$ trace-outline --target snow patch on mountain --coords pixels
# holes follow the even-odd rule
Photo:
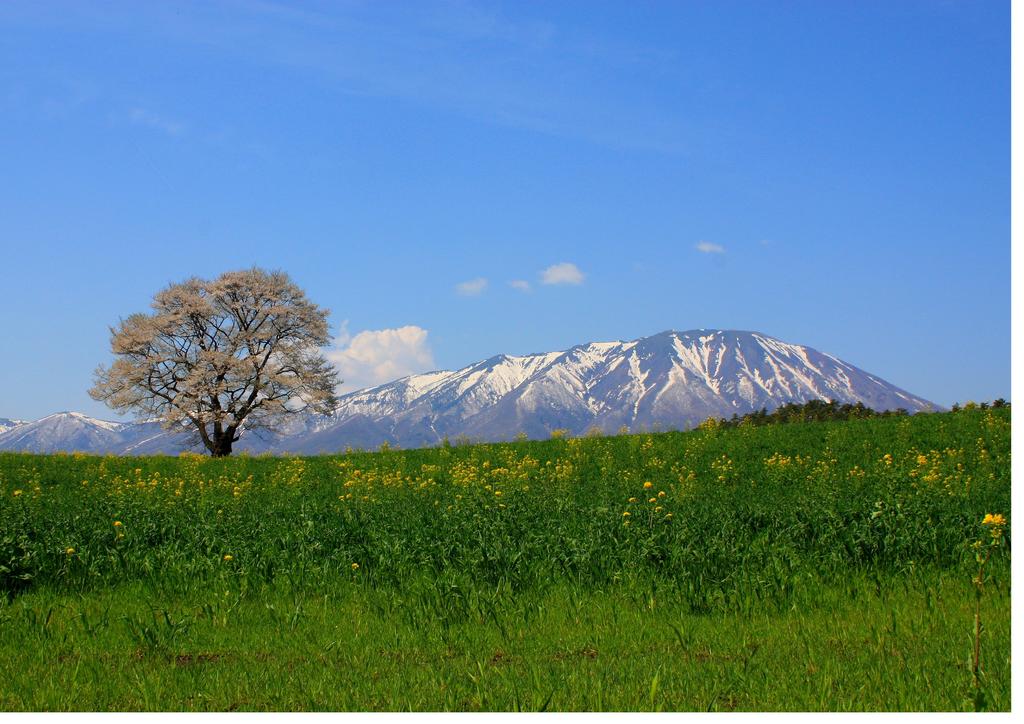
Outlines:
[[[0,434],[10,431],[26,423],[27,421],[5,418],[0,418]]]

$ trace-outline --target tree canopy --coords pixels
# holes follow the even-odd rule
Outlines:
[[[214,457],[228,455],[244,430],[275,429],[287,415],[307,411],[329,415],[336,406],[337,372],[319,351],[330,341],[327,319],[329,312],[308,300],[303,292],[285,273],[256,268],[225,273],[213,280],[194,278],[171,285],[154,296],[151,314],[134,313],[110,329],[114,362],[108,367],[99,366],[90,395],[118,411],[161,420],[167,430],[191,430]]]

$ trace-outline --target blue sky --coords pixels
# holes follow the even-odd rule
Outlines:
[[[331,353],[353,385],[389,374],[457,367],[493,354],[548,351],[591,340],[631,339],[668,329],[719,328],[755,330],[831,353],[937,403],[1010,396],[1010,28],[1007,2],[577,2],[71,3],[10,0],[0,4],[0,241],[4,271],[0,319],[7,334],[0,366],[0,416],[31,419],[67,408],[112,417],[86,394],[95,365],[109,361],[108,327],[131,312],[145,310],[153,293],[172,281],[255,265],[286,270],[317,302],[330,308],[337,342]]]

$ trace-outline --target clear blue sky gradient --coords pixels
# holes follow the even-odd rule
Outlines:
[[[95,365],[109,361],[108,325],[147,306],[153,293],[172,281],[255,265],[285,270],[352,332],[417,325],[426,329],[438,368],[453,368],[496,354],[555,350],[591,340],[631,339],[669,329],[708,327],[754,330],[826,351],[940,404],[1010,395],[1010,22],[1008,2],[759,2],[335,2],[93,3],[8,0],[0,5],[0,229],[4,342],[0,365],[0,416],[30,419],[68,408],[110,418],[112,414],[86,395]],[[574,262],[587,276],[579,286],[542,286],[539,271],[558,262]],[[454,286],[481,276],[490,283],[479,296],[459,296]],[[512,278],[532,281],[528,295],[507,286]],[[701,241],[724,247],[724,253],[701,253]]]

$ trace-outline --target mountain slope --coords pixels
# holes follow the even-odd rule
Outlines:
[[[842,403],[858,403],[879,410],[903,408],[911,412],[937,408],[930,403],[834,357],[805,346],[790,344],[756,332],[696,330],[687,332],[667,332],[629,342],[590,343],[559,352],[520,356],[500,355],[453,372],[434,372],[413,376],[344,396],[331,424],[317,434],[321,449],[339,449],[357,417],[373,423],[382,433],[380,437],[408,447],[436,443],[445,437],[465,436],[485,440],[510,439],[519,433],[540,438],[559,428],[578,434],[595,426],[609,433],[625,425],[632,430],[655,428],[676,429],[690,427],[711,416],[725,417],[812,399],[830,399]]]
[[[63,451],[85,451],[99,453],[119,453],[131,437],[135,424],[103,421],[73,412],[61,412],[27,423],[16,426],[0,435],[0,449],[45,453]]]
[[[342,396],[336,414],[326,418],[296,416],[281,435],[244,434],[236,449],[314,454],[353,448],[373,448],[384,442],[405,447],[426,446],[463,436],[477,440],[508,440],[521,433],[533,438],[546,437],[556,428],[579,434],[595,427],[609,433],[621,429],[686,429],[710,417],[725,417],[812,399],[830,399],[842,403],[861,403],[877,411],[902,408],[914,412],[937,407],[833,356],[754,332],[697,330],[685,332],[670,331],[628,342],[594,342],[563,351],[520,356],[500,355],[455,370],[419,374]],[[62,449],[135,454],[174,453],[184,448],[184,436],[162,431],[157,423],[108,423],[74,413],[62,413],[0,433],[0,448],[48,452]]]

